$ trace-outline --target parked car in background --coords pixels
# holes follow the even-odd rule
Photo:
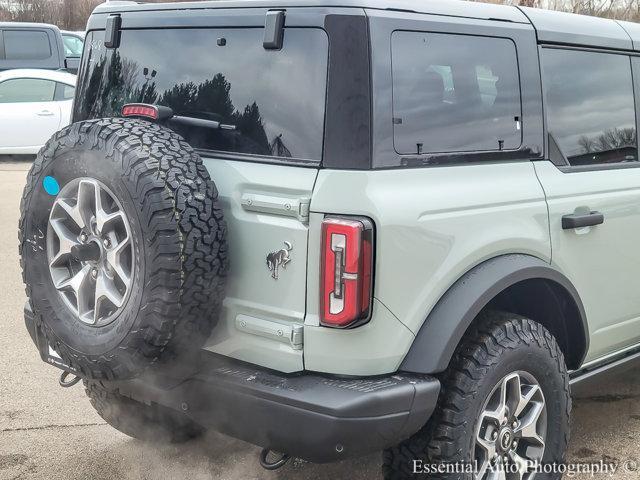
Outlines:
[[[56,26],[47,24],[15,22],[0,22],[0,71],[19,68],[32,68],[56,70],[66,70],[72,73],[77,73],[80,57],[76,56],[65,56],[65,46],[61,32]]]
[[[75,91],[76,75],[65,72],[31,69],[17,69],[0,73],[0,144],[0,154],[35,154],[54,133],[70,123],[72,104]]]
[[[60,31],[63,39],[64,50],[66,58],[77,58],[81,57],[83,49],[84,43],[84,32]]]

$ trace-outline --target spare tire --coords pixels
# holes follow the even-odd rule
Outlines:
[[[133,378],[154,363],[164,363],[200,348],[216,323],[222,299],[226,269],[226,231],[221,210],[217,204],[217,190],[199,156],[178,134],[162,126],[141,120],[110,118],[76,123],[57,133],[41,150],[29,172],[22,199],[19,232],[21,262],[26,290],[36,323],[49,343],[67,364],[89,379],[108,380]]]

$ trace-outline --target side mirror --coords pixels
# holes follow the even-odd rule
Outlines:
[[[65,69],[70,72],[70,73],[77,74],[79,69],[80,63],[80,57],[68,57],[66,58],[65,59]]]

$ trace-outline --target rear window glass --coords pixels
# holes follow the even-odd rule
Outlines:
[[[89,46],[83,60],[82,77],[76,102],[75,120],[104,117],[119,116],[123,105],[127,103],[147,103],[171,107],[176,115],[212,120],[235,126],[235,130],[228,130],[181,126],[173,126],[194,148],[238,154],[320,161],[322,156],[328,48],[328,38],[321,29],[285,29],[284,47],[278,51],[263,49],[263,29],[181,29],[177,30],[134,30],[122,32],[120,48],[113,50],[104,48],[101,32],[90,33],[86,42]]]
[[[5,58],[8,60],[43,60],[51,57],[51,50],[48,35],[43,31],[8,30],[4,30],[4,37]]]
[[[394,142],[396,151],[401,154],[442,153],[518,149],[521,144],[521,106],[517,56],[514,43],[508,39],[446,34],[395,31],[392,37],[393,103]]]

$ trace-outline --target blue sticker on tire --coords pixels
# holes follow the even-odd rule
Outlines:
[[[50,195],[54,196],[58,194],[60,190],[60,187],[58,182],[54,177],[50,176],[46,176],[43,181],[43,186],[45,191]]]

